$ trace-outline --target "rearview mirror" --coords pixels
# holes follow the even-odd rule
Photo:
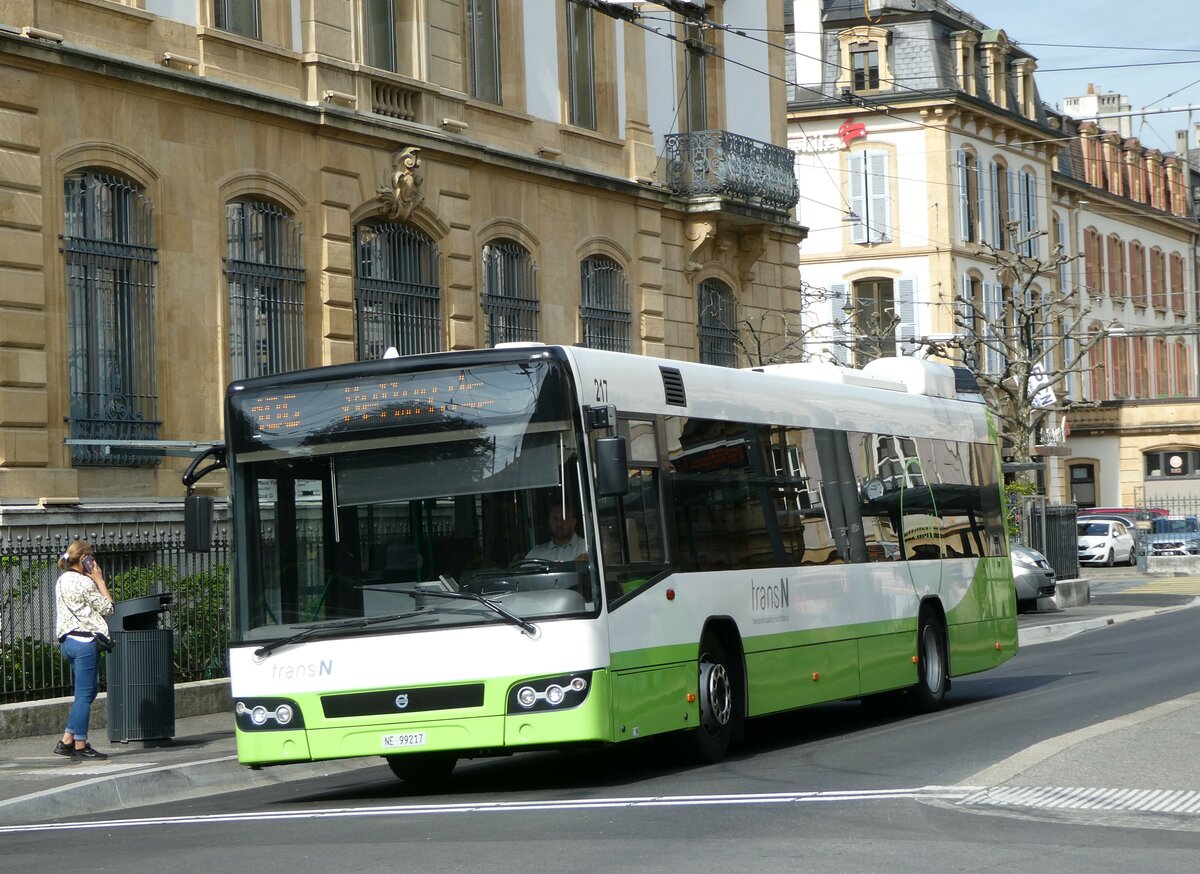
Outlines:
[[[596,492],[598,497],[613,497],[627,495],[629,488],[626,441],[622,436],[596,438],[595,442]]]
[[[207,552],[211,550],[214,507],[214,500],[212,496],[191,494],[185,497],[184,508],[184,540],[185,550],[189,552]]]

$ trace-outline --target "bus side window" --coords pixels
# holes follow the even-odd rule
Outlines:
[[[625,496],[600,498],[598,503],[601,548],[611,597],[617,597],[630,591],[653,573],[648,566],[665,563],[665,547],[661,506],[660,475],[658,467],[658,443],[653,421],[621,419],[618,432],[627,439],[629,490]]]

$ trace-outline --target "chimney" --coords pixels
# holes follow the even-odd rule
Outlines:
[[[1176,144],[1175,149],[1176,153],[1186,160],[1188,155],[1189,143],[1188,131],[1186,129],[1176,130]]]

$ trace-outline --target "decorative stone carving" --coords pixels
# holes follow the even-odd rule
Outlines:
[[[389,183],[378,188],[378,197],[388,209],[388,218],[394,220],[407,220],[414,210],[423,200],[423,193],[420,189],[424,178],[416,173],[420,165],[419,155],[420,147],[408,147],[394,152]]]

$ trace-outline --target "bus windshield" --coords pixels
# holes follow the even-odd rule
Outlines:
[[[229,408],[236,535],[247,545],[234,572],[232,638],[241,641],[277,640],[314,627],[305,637],[503,622],[514,617],[533,621],[592,614],[598,610],[598,588],[580,470],[580,439],[572,413],[573,393],[561,362],[544,360],[396,374],[366,380],[293,383],[266,391],[257,383],[231,393]]]

